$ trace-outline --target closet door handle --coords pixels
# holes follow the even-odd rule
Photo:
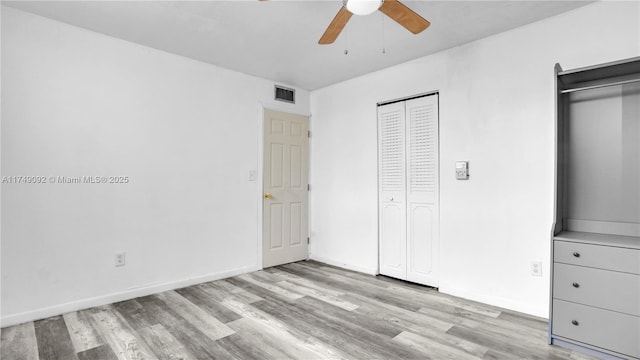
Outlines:
[[[579,324],[580,323],[576,320],[572,320],[571,322],[574,326],[578,326]]]
[[[572,283],[572,284],[574,288],[578,288],[580,287],[579,283],[575,282]]]
[[[573,252],[573,256],[577,258],[581,257],[580,256],[580,253],[578,252]]]

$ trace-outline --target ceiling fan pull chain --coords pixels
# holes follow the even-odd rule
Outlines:
[[[344,54],[347,55],[348,55],[347,37],[347,33],[348,33],[346,29],[345,28],[344,35]]]
[[[381,15],[381,22],[382,36],[381,34],[382,42],[382,54],[386,54],[385,43],[385,25],[384,27],[385,21],[385,16],[382,12]]]

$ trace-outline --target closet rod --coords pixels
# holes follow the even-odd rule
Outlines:
[[[563,94],[568,93],[585,90],[595,89],[599,88],[612,86],[616,85],[620,85],[632,83],[640,82],[640,79],[631,79],[633,80],[628,80],[610,83],[596,85],[583,87],[567,89],[560,92]]]

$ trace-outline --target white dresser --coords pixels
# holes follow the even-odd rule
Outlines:
[[[555,338],[576,342],[634,358],[640,358],[640,251],[637,240],[631,237],[574,232],[567,231],[556,235],[554,241],[554,259],[552,313],[554,313],[552,327]]]

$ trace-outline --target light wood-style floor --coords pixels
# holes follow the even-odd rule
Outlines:
[[[310,261],[303,261],[235,277],[63,315],[2,329],[1,338],[1,360],[55,359],[60,360],[142,359],[432,359],[588,359],[586,356],[547,344],[547,323],[537,318],[441,294],[433,289],[387,278],[369,276]]]

